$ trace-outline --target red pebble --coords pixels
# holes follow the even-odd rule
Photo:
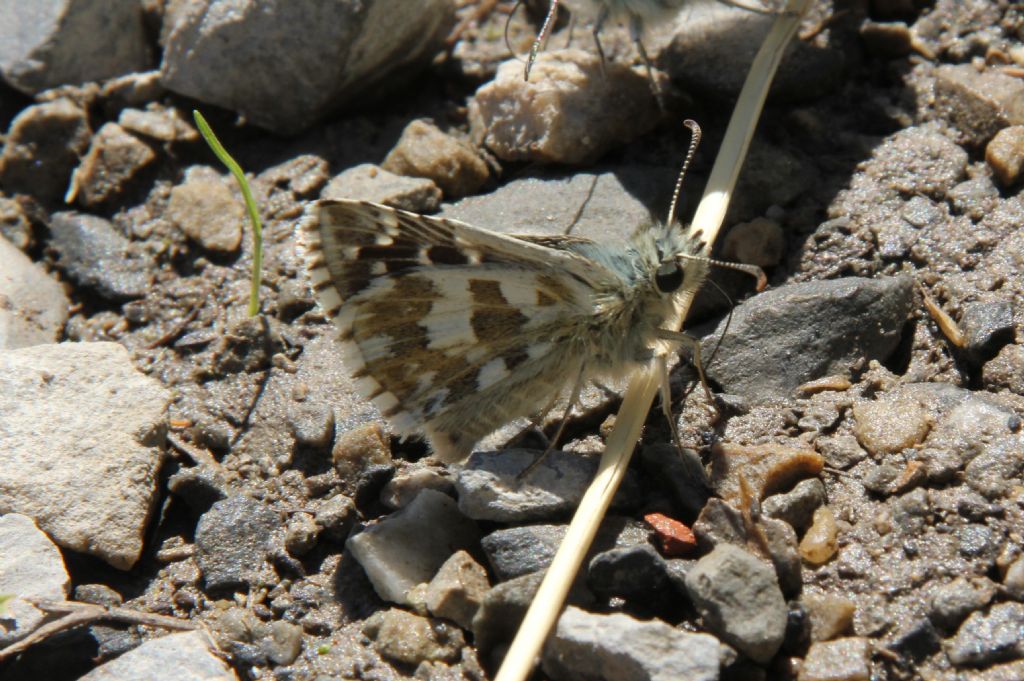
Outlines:
[[[697,540],[691,529],[684,524],[660,513],[651,513],[644,516],[644,520],[653,528],[659,540],[661,553],[667,557],[678,557],[691,554],[696,548]]]

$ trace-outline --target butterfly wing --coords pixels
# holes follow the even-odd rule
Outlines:
[[[609,270],[570,251],[550,247],[550,236],[530,241],[479,229],[457,221],[428,217],[359,201],[322,201],[312,206],[301,226],[311,281],[324,310],[338,325],[344,358],[362,394],[371,399],[400,434],[424,433],[437,455],[446,461],[464,458],[478,439],[503,424],[542,406],[578,375],[585,346],[578,327],[593,318],[593,293],[614,276]]]

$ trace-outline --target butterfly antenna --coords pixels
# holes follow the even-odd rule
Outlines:
[[[504,43],[510,54],[518,61],[523,61],[515,53],[509,37],[510,26],[515,13],[523,3],[523,0],[516,0],[506,20],[503,33]]]
[[[678,253],[675,257],[682,259],[697,260],[708,264],[709,265],[741,272],[748,274],[756,279],[756,292],[762,292],[767,286],[767,279],[763,269],[758,266],[754,265],[724,261],[683,253]]]
[[[531,47],[530,54],[525,67],[524,80],[528,81],[531,70],[542,44],[547,37],[557,12],[558,0],[551,0],[550,7],[545,19],[537,36]],[[517,0],[517,6],[522,1]]]
[[[691,139],[688,151],[685,158],[675,186],[666,222],[666,226],[670,227],[675,220],[678,201],[685,176],[695,154],[700,142],[702,134],[701,129],[698,123],[691,119],[686,119],[683,124],[691,130]]]

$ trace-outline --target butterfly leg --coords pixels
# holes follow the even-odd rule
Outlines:
[[[638,15],[630,15],[630,35],[636,46],[646,69],[647,76],[651,87],[652,92],[662,113],[666,111],[663,93],[654,76],[654,68],[642,41],[643,31],[643,19]]]
[[[582,390],[585,365],[581,364],[568,402],[554,436],[550,439],[546,448],[537,458],[517,475],[517,480],[522,480],[529,476],[551,452],[560,440],[570,416],[571,411],[578,401]]]
[[[709,401],[717,409],[715,400],[705,376],[701,355],[700,342],[696,339],[684,333],[667,329],[658,329],[657,333],[657,337],[661,340],[667,341],[681,345],[689,349],[693,357],[693,363],[697,371],[702,386]]]
[[[657,359],[660,378],[661,404],[663,412],[670,428],[673,440],[679,450],[683,448],[676,421],[672,412],[672,402],[670,380],[667,359],[664,355],[659,355]]]
[[[605,65],[606,57],[600,39],[600,32],[604,23],[608,16],[608,9],[606,4],[602,3],[599,11],[595,19],[592,33],[600,61],[600,66],[603,77],[606,77]]]

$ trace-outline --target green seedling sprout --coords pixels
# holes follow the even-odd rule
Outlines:
[[[233,159],[220,142],[203,116],[198,110],[193,110],[193,116],[203,138],[217,157],[232,174],[240,187],[253,230],[253,259],[251,279],[251,287],[248,312],[250,317],[256,316],[259,312],[259,290],[261,282],[263,251],[262,227],[257,208],[251,192],[249,184],[239,164]]]

